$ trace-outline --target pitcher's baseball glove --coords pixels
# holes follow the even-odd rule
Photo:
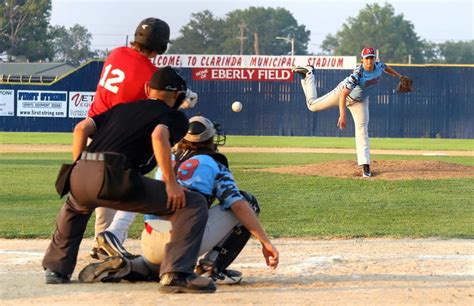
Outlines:
[[[398,94],[399,93],[407,93],[413,91],[413,85],[412,87],[413,82],[409,77],[405,76],[401,76],[396,90]]]

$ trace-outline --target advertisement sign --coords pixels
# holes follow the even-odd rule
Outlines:
[[[67,113],[67,92],[63,91],[51,91],[17,90],[17,117],[66,117]]]
[[[0,116],[14,116],[14,90],[0,89]]]
[[[82,92],[71,91],[69,94],[69,113],[68,113],[70,118],[85,118],[89,109],[90,105],[93,100],[95,92]]]

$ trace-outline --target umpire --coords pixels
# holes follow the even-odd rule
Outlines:
[[[73,136],[73,155],[75,162],[69,167],[63,166],[58,177],[56,187],[60,195],[69,194],[56,220],[56,229],[43,259],[42,264],[46,271],[46,284],[68,283],[76,264],[79,247],[90,216],[96,207],[106,207],[120,210],[159,215],[173,215],[171,241],[167,244],[160,272],[160,292],[214,292],[216,288],[212,280],[196,276],[193,271],[196,263],[208,215],[207,203],[204,197],[198,193],[185,191],[176,181],[171,162],[171,147],[186,134],[188,127],[188,120],[184,114],[177,109],[183,101],[186,89],[186,81],[169,66],[158,70],[153,75],[148,86],[148,99],[116,106],[100,115],[84,119],[75,126]],[[164,173],[163,182],[144,177],[158,164]],[[88,136],[93,139],[84,152]]]

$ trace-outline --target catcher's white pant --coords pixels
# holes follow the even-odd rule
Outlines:
[[[202,241],[199,253],[200,256],[208,252],[219,243],[228,237],[234,227],[239,224],[238,220],[230,210],[223,210],[218,205],[210,208],[208,219]],[[142,231],[141,244],[143,255],[147,263],[152,269],[161,263],[163,257],[166,244],[169,242],[170,232],[167,230],[162,231],[154,230],[149,233],[146,229]]]
[[[368,132],[369,114],[369,103],[368,99],[360,102],[355,102],[348,98],[346,104],[352,115],[355,127],[355,136],[357,157],[358,165],[370,164],[370,148]],[[317,112],[334,107],[338,107],[339,103],[339,97],[344,87],[343,83],[340,84],[330,92],[321,97],[318,97],[315,81],[314,74],[310,74],[300,81],[305,95],[308,109],[313,112]]]
[[[117,210],[103,207],[99,207],[95,209],[96,216],[95,225],[95,235],[106,230],[112,232],[118,239],[122,244],[127,237],[129,228],[133,222],[137,214],[132,212],[118,211]]]

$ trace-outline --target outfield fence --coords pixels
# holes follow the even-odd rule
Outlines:
[[[395,89],[398,81],[394,78],[385,75],[370,100],[370,116],[369,133],[372,137],[451,138],[474,138],[474,84],[474,65],[457,66],[435,65],[393,65],[397,71],[411,77],[414,81],[415,92],[407,94],[396,94]],[[281,81],[235,80],[198,80],[192,68],[181,68],[181,72],[191,88],[199,94],[199,101],[196,108],[187,111],[188,115],[201,114],[221,123],[228,134],[239,135],[322,136],[352,136],[355,131],[350,117],[346,131],[342,132],[336,128],[338,113],[337,108],[312,114],[306,107],[305,99],[298,77]],[[51,83],[33,83],[16,78],[17,82],[2,80],[0,84],[0,131],[30,131],[67,132],[72,131],[74,125],[85,116],[85,111],[92,100],[102,67],[103,61],[91,61],[67,75],[56,78]],[[331,90],[352,71],[346,69],[317,69],[318,92],[322,94]],[[240,113],[231,112],[232,101],[241,101],[244,107]]]

